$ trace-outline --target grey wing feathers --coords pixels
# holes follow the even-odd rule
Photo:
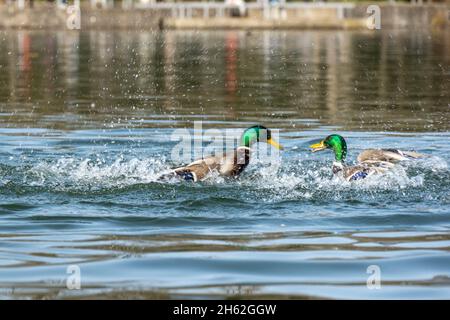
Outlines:
[[[178,178],[189,181],[200,181],[205,179],[211,172],[216,172],[223,176],[238,176],[245,168],[249,162],[250,153],[250,149],[246,147],[238,147],[236,150],[216,156],[210,156],[193,162],[189,165],[177,168],[166,174],[161,175],[158,179],[158,181],[163,181]]]
[[[195,161],[190,164],[189,165],[173,169],[172,171],[166,174],[161,175],[158,179],[158,181],[168,180],[175,178],[180,178],[187,181],[197,181],[202,180],[212,171],[217,169],[219,165],[220,157],[215,157],[211,156],[206,158]]]
[[[368,149],[361,152],[358,156],[357,160],[361,163],[368,163],[381,162],[394,163],[410,159],[417,159],[425,156],[421,154],[413,151],[405,151],[394,149]]]

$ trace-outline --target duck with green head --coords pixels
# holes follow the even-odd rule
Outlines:
[[[403,151],[396,149],[367,149],[362,151],[357,158],[358,164],[354,166],[348,166],[344,164],[347,154],[347,144],[344,138],[336,133],[328,136],[319,143],[311,145],[312,152],[315,152],[329,149],[333,150],[335,157],[332,168],[334,174],[342,174],[345,179],[349,181],[363,179],[370,175],[377,173],[382,173],[393,166],[396,162],[412,159],[422,158],[424,155],[418,153],[413,151]]]
[[[160,181],[176,177],[182,180],[191,181],[200,181],[205,179],[210,173],[215,172],[222,176],[231,177],[236,177],[241,174],[250,162],[251,149],[252,145],[258,142],[267,143],[280,150],[284,148],[280,144],[273,139],[271,130],[261,125],[256,125],[246,129],[243,133],[240,139],[240,146],[233,150],[224,154],[211,156],[206,157],[195,161],[185,166],[174,169],[169,173],[161,175],[158,179]]]

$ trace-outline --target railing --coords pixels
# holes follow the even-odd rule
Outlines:
[[[189,18],[193,17],[193,12],[196,11],[201,12],[201,16],[207,18],[211,16],[211,12],[213,12],[215,17],[223,17],[227,10],[239,9],[242,13],[249,9],[263,10],[263,16],[267,18],[271,16],[270,12],[274,10],[284,11],[287,9],[304,9],[325,8],[337,10],[338,19],[344,19],[344,10],[354,8],[356,4],[350,3],[342,3],[318,2],[310,3],[312,2],[287,3],[283,1],[276,3],[270,3],[267,1],[259,1],[257,2],[251,2],[240,5],[215,2],[178,2],[168,3],[164,2],[146,3],[138,3],[134,4],[134,8],[141,9],[166,10],[170,10],[173,17],[184,18]]]
[[[170,11],[172,17],[183,18],[192,18],[195,12],[200,12],[200,16],[205,18],[214,17],[223,17],[232,10],[237,10],[243,16],[248,9],[257,10],[261,10],[263,17],[270,19],[282,19],[286,17],[286,10],[293,9],[306,9],[325,8],[337,10],[337,15],[339,19],[344,19],[344,10],[353,8],[356,5],[352,3],[324,2],[291,2],[287,3],[286,0],[281,0],[272,3],[267,0],[258,0],[255,2],[246,2],[237,0],[235,4],[224,2],[165,2],[130,0],[121,0],[122,8],[125,9],[162,10],[166,10]],[[90,4],[92,8],[114,8],[114,0],[90,0]],[[70,4],[80,7],[80,0],[55,0],[58,7],[63,8]],[[26,0],[17,0],[16,2],[19,9],[24,9]],[[12,3],[12,0],[8,0],[7,3]]]
[[[223,17],[228,10],[232,10],[240,7],[238,6],[224,3],[208,2],[186,2],[168,3],[158,2],[160,3],[146,4],[137,4],[133,7],[139,9],[170,10],[172,17],[185,18],[193,18],[193,12],[196,11],[202,12],[201,16],[207,18],[213,16]],[[242,9],[249,8],[246,4]],[[212,12],[215,15],[211,15]]]

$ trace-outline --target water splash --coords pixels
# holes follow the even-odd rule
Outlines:
[[[88,158],[83,159],[73,158],[65,158],[59,159],[55,162],[40,162],[29,169],[24,176],[24,182],[30,186],[37,186],[54,187],[60,190],[79,190],[88,189],[93,190],[124,187],[136,184],[152,183],[158,176],[161,170],[168,169],[163,158],[155,158],[141,159],[133,158],[128,160],[121,156],[111,163],[105,159],[98,157],[94,159]]]
[[[446,191],[450,175],[446,161],[438,157],[432,157],[424,161],[408,161],[397,165],[391,170],[381,175],[374,175],[362,180],[348,182],[332,174],[329,161],[305,159],[284,159],[280,166],[253,160],[239,179],[229,179],[212,174],[207,180],[196,184],[174,181],[170,182],[171,188],[195,189],[202,188],[215,188],[215,194],[219,197],[229,197],[246,201],[260,201],[272,203],[286,201],[343,201],[380,200],[393,198],[438,199],[447,199]],[[30,166],[20,166],[15,168],[1,169],[3,173],[0,185],[6,186],[13,181],[16,185],[34,188],[40,187],[59,192],[119,191],[136,185],[147,186],[150,192],[164,192],[164,184],[156,181],[160,174],[170,169],[171,165],[166,158],[157,156],[142,159],[121,155],[114,159],[103,158],[99,156],[84,158],[65,157],[52,161],[44,160]]]

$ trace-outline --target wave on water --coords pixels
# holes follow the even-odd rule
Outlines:
[[[239,179],[225,179],[214,174],[203,182],[195,184],[184,182],[169,182],[173,189],[180,185],[184,188],[213,188],[223,193],[241,191],[240,196],[250,200],[253,198],[267,202],[273,202],[306,199],[355,199],[389,193],[399,196],[413,195],[422,199],[430,200],[443,197],[447,200],[450,174],[446,161],[439,157],[431,157],[424,160],[406,161],[381,175],[374,175],[362,180],[349,182],[332,175],[329,161],[318,159],[284,159],[279,166],[268,165],[257,160],[253,161]],[[15,166],[0,165],[0,186],[4,189],[12,185],[16,188],[44,188],[48,191],[65,192],[76,192],[108,191],[120,192],[136,185],[152,187],[157,190],[163,184],[156,181],[160,174],[172,168],[170,163],[165,157],[151,157],[144,159],[128,158],[123,155],[113,160],[104,159],[99,157],[85,158],[64,157],[53,161],[46,160],[31,164]]]
[[[59,159],[55,162],[41,162],[31,167],[27,172],[25,177],[30,186],[50,186],[58,188],[59,190],[70,189],[91,189],[119,188],[137,184],[144,184],[154,182],[157,178],[162,170],[167,170],[167,166],[163,158],[158,158],[136,159],[138,158],[126,159],[121,156],[111,163],[104,159],[98,158],[94,159],[88,158],[83,159],[71,158],[65,158]]]
[[[432,157],[424,161],[406,161],[395,166],[383,174],[369,176],[365,180],[347,181],[333,174],[331,170],[331,164],[326,161],[299,160],[296,162],[283,165],[278,172],[270,173],[260,170],[255,170],[251,175],[252,179],[241,179],[240,184],[248,186],[257,186],[257,188],[270,190],[271,197],[268,201],[276,201],[306,199],[327,199],[332,200],[372,198],[378,195],[394,194],[406,196],[410,194],[421,197],[425,196],[429,200],[438,197],[448,186],[450,175],[447,164],[442,158]],[[434,191],[438,192],[433,195]]]

